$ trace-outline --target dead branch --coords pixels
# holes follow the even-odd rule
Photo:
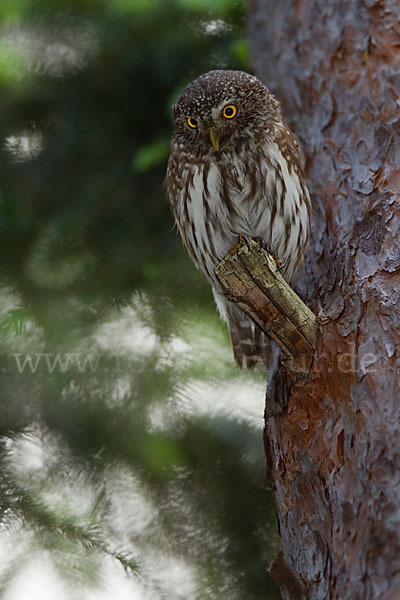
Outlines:
[[[292,371],[299,373],[305,373],[309,371],[316,345],[317,333],[317,321],[316,317],[284,279],[277,267],[275,259],[254,240],[245,241],[241,239],[236,247],[228,253],[215,269],[216,274],[228,299],[236,304],[245,312],[279,345],[287,359],[285,366]]]

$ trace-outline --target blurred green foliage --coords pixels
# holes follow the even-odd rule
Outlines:
[[[10,554],[0,573],[0,594],[6,598],[18,573],[26,568],[29,555],[52,561],[71,598],[84,598],[83,589],[105,585],[99,568],[109,560],[141,578],[136,597],[272,599],[280,597],[265,570],[276,549],[273,505],[266,491],[261,434],[247,413],[232,408],[237,393],[262,394],[265,375],[243,375],[234,368],[225,330],[218,321],[209,290],[188,259],[174,230],[163,186],[171,127],[171,104],[190,79],[212,68],[249,68],[243,30],[244,6],[231,0],[68,0],[2,0],[0,7],[0,242],[0,352],[2,361],[0,423],[2,437],[0,506]],[[171,559],[181,566],[182,589],[172,579],[168,564]]]

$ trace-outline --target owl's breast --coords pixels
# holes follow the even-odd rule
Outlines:
[[[228,209],[230,230],[236,235],[243,233],[252,236],[259,235],[259,221],[269,213],[272,201],[272,187],[273,183],[269,175],[267,165],[258,154],[252,154],[252,159],[238,154],[228,155],[218,164],[220,176],[220,200]]]
[[[211,282],[216,283],[214,268],[218,263],[235,244],[239,233],[262,238],[278,256],[288,263],[288,268],[294,270],[299,248],[304,247],[307,238],[308,224],[307,210],[299,201],[305,193],[298,175],[290,172],[278,148],[274,146],[270,152],[250,152],[245,155],[222,153],[213,160],[179,163],[179,176],[175,173],[173,190],[169,191],[176,221],[186,247],[198,267]]]
[[[198,267],[210,281],[215,282],[214,269],[218,263],[235,244],[239,234],[255,235],[255,224],[263,209],[256,206],[256,189],[259,190],[261,183],[253,180],[246,175],[245,167],[240,161],[211,160],[197,163],[181,163],[179,177],[174,177],[174,189],[169,191],[176,221],[186,247]]]

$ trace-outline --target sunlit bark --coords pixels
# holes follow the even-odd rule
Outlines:
[[[400,39],[399,35],[400,5],[397,0],[258,0],[249,3],[249,37],[256,73],[282,101],[284,115],[302,142],[307,158],[307,175],[314,208],[311,243],[299,289],[320,317],[321,327],[312,376],[304,386],[290,383],[280,368],[269,386],[266,411],[265,444],[269,476],[274,492],[283,549],[270,570],[280,585],[284,599],[397,600],[400,596],[400,391],[399,387],[400,296]]]

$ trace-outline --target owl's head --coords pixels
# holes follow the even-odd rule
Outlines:
[[[241,142],[250,138],[257,139],[258,134],[265,132],[269,121],[281,119],[279,103],[264,85],[255,77],[241,71],[223,70],[213,70],[201,76],[189,84],[180,96],[174,108],[174,127],[175,141],[188,150],[199,155],[235,150]]]

